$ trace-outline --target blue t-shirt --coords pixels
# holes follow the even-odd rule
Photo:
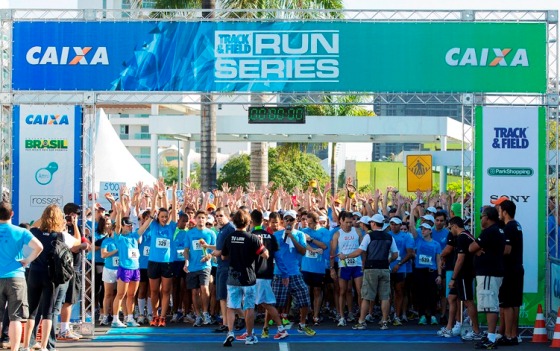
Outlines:
[[[302,257],[293,244],[288,240],[284,241],[284,230],[273,233],[278,243],[279,249],[275,256],[275,260],[274,275],[280,275],[284,278],[292,276],[301,275],[300,270],[300,261]],[[293,235],[297,242],[304,247],[306,247],[305,235],[300,231],[296,230],[292,230]]]
[[[448,228],[443,227],[440,231],[436,230],[435,225],[432,230],[432,239],[440,244],[442,251],[444,250],[447,245],[447,239],[449,232]]]
[[[19,261],[24,259],[23,252],[23,247],[29,243],[32,240],[33,236],[30,231],[8,223],[2,223],[0,226],[0,278],[25,278],[25,269]]]
[[[142,236],[141,238],[141,242],[139,244],[140,257],[139,261],[139,265],[140,269],[147,269],[149,260],[150,246],[151,237],[150,234],[149,230],[146,230]]]
[[[105,268],[114,270],[118,269],[119,265],[119,256],[118,252],[113,255],[105,258],[104,260],[105,266]],[[114,237],[106,237],[103,241],[101,247],[101,249],[105,249],[107,252],[111,252],[117,249],[117,244]]]
[[[324,250],[323,254],[313,253],[306,249],[306,253],[303,257],[301,263],[301,270],[307,272],[317,273],[321,274],[325,274],[325,267]],[[327,242],[330,238],[329,231],[325,228],[319,228],[316,230],[309,228],[303,228],[302,232],[308,235],[312,238],[319,241],[324,243],[329,246]],[[309,246],[314,249],[320,248],[313,241],[307,244]]]
[[[95,255],[95,264],[97,265],[104,264],[104,260],[101,256],[101,244],[94,253]],[[92,243],[95,246],[96,241],[101,241],[108,236],[104,233],[102,233],[94,232],[94,239]],[[92,252],[88,251],[86,255],[86,257],[90,262],[92,259]]]
[[[216,243],[216,250],[223,250],[224,245],[226,238],[234,232],[235,232],[235,226],[230,222],[229,222],[221,228],[220,229],[217,236]],[[220,255],[220,257],[217,257],[217,264],[219,269],[228,269],[229,265],[229,260],[222,260]]]
[[[422,238],[416,242],[416,249],[415,268],[429,268],[437,271],[437,255],[441,253],[441,248],[440,244],[433,240],[429,241],[426,241]]]
[[[184,244],[186,235],[187,235],[188,229],[182,229],[176,228],[174,235],[174,237],[172,243],[172,248],[173,261],[179,261],[184,262],[185,259],[184,254],[184,248],[185,248]]]
[[[172,247],[171,243],[174,235],[177,224],[173,221],[163,227],[156,221],[152,221],[149,228],[151,239],[150,244],[149,261],[165,263],[169,263],[173,261],[173,257],[171,253]]]
[[[189,272],[195,272],[211,268],[211,260],[200,262],[204,255],[210,253],[210,250],[202,248],[199,240],[202,239],[209,245],[215,245],[216,241],[216,234],[211,230],[204,228],[202,230],[195,227],[189,230],[185,238],[184,246],[189,249],[189,259],[188,268]]]
[[[139,235],[138,235],[137,231],[131,233],[125,234],[115,235],[115,239],[117,243],[118,252],[119,258],[119,266],[123,268],[132,270],[135,269],[139,269],[139,264],[140,252],[138,248]]]
[[[394,261],[390,263],[390,268],[392,272],[393,267],[406,257],[407,253],[407,249],[415,249],[415,244],[414,240],[412,236],[409,232],[404,232],[400,231],[399,233],[395,234],[391,231],[390,233],[394,239],[397,246],[399,253],[399,257]],[[399,267],[397,273],[408,273],[412,272],[412,260],[410,260],[405,263]]]

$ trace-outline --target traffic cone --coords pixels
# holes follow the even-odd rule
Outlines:
[[[555,348],[560,348],[560,307],[558,311],[554,332],[552,342],[550,346],[550,347]]]
[[[541,304],[539,304],[533,333],[532,342],[537,343],[548,342],[547,332],[546,330],[545,321]]]

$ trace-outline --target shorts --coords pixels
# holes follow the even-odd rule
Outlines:
[[[103,268],[102,277],[102,281],[105,283],[116,283],[117,281],[117,270],[113,269],[109,269],[105,267]]]
[[[460,301],[474,301],[474,278],[470,277],[460,278],[454,280],[454,288],[449,289],[449,295],[456,295]]]
[[[406,279],[407,273],[390,273],[390,280],[391,284],[403,283]]]
[[[173,272],[172,268],[171,263],[167,262],[159,262],[149,261],[147,270],[149,279],[172,278],[173,276]]]
[[[202,286],[209,286],[210,278],[210,274],[211,268],[206,268],[208,269],[198,270],[200,271],[189,272],[187,275],[186,281],[187,289],[198,289]]]
[[[171,263],[171,267],[174,279],[175,278],[184,278],[186,277],[186,273],[184,270],[185,261],[175,261]]]
[[[484,312],[499,313],[499,291],[502,284],[503,277],[485,276],[476,276],[477,287],[476,288],[477,304],[477,308],[479,312]]]
[[[135,282],[139,282],[140,280],[140,270],[138,269],[128,269],[120,267],[119,267],[117,271],[117,278],[122,281],[126,283]]]
[[[273,292],[272,287],[272,279],[257,279],[256,288],[256,295],[255,304],[258,305],[265,303],[265,304],[274,305],[276,304],[276,298]]]
[[[216,300],[227,300],[227,289],[228,269],[226,268],[224,269],[218,269],[216,275]]]
[[[214,282],[217,274],[217,267],[215,266],[211,266],[211,274],[210,272],[211,276],[214,278]]]
[[[349,281],[353,278],[359,278],[363,276],[363,274],[361,266],[355,266],[353,267],[341,267],[339,271],[339,278],[344,280]]]
[[[324,275],[319,273],[307,272],[302,272],[302,273],[304,281],[308,286],[316,288],[321,288],[324,284]]]
[[[148,274],[146,269],[141,268],[140,271],[140,282],[145,282],[143,283],[149,282]]]
[[[523,293],[524,275],[524,271],[522,267],[521,270],[514,272],[516,274],[508,274],[504,276],[502,284],[500,288],[499,295],[499,304],[500,308],[520,307],[523,302]]]
[[[364,269],[364,278],[362,283],[361,294],[363,299],[371,301],[375,301],[377,295],[379,294],[379,300],[389,300],[391,291],[390,284],[390,269],[371,269]]]
[[[227,292],[228,296],[227,301],[227,307],[233,309],[238,309],[243,308],[243,310],[254,309],[255,307],[256,289],[256,285],[248,286],[237,286],[227,285]],[[210,273],[210,269],[208,269],[208,273]]]
[[[326,268],[325,273],[324,279],[324,283],[325,285],[330,284],[334,284],[334,280],[332,278],[330,274],[330,268]],[[333,266],[336,272],[338,272],[338,262],[334,262],[334,266]]]
[[[3,321],[3,314],[6,310],[10,321],[20,321],[28,319],[29,315],[29,311],[27,295],[27,284],[25,278],[0,278],[0,307],[0,321]],[[4,308],[7,301],[7,309]]]
[[[73,304],[77,303],[81,296],[81,286],[82,278],[81,271],[77,271],[75,268],[73,276],[68,283],[68,287],[65,298],[64,303],[69,304]]]
[[[279,275],[275,275],[272,282],[272,289],[274,294],[276,298],[276,307],[283,307],[287,305],[288,293],[290,293],[295,299],[296,307],[300,308],[303,307],[310,307],[310,297],[308,288],[303,279],[302,275],[295,275],[289,277],[289,283],[287,287],[282,284],[282,277]]]

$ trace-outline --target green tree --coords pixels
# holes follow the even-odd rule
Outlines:
[[[298,150],[294,150],[289,152],[279,153],[278,148],[270,148],[268,155],[268,163],[270,180],[273,181],[276,187],[281,186],[290,191],[297,186],[301,189],[306,189],[310,181],[314,179],[318,181],[319,186],[324,186],[329,179],[327,174],[321,166],[320,161],[315,155],[305,153]],[[231,158],[224,166],[221,170],[218,177],[218,185],[220,186],[225,182],[234,187],[239,186],[246,187],[249,179],[250,167],[250,155],[240,155]]]

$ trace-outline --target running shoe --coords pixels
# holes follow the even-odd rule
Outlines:
[[[236,340],[240,341],[244,341],[246,340],[248,336],[247,332],[244,333],[236,337]]]
[[[346,326],[346,321],[344,317],[341,317],[338,322],[337,326],[339,327],[343,327]]]
[[[402,326],[402,323],[399,317],[395,317],[393,320],[392,324],[394,325],[392,326]]]
[[[468,341],[477,340],[475,341],[482,340],[482,339],[484,335],[481,333],[476,333],[473,331],[468,331],[463,337],[462,335],[462,340]]]
[[[351,311],[349,314],[348,312],[347,322],[353,322],[355,321],[355,317],[353,313]]]
[[[475,344],[475,349],[483,349],[490,350],[497,349],[497,344],[494,342],[489,341],[491,340],[485,339],[487,340],[482,340]]]
[[[418,325],[427,325],[427,320],[425,316],[423,314],[420,318],[420,319],[418,323]]]
[[[158,323],[158,327],[166,327],[166,321],[165,317],[160,317]]]
[[[232,345],[232,343],[235,339],[234,333],[232,332],[228,332],[227,336],[223,343],[223,346],[226,347],[231,347]]]
[[[203,315],[203,323],[204,325],[208,325],[212,324],[212,320],[208,312],[204,312]]]
[[[365,318],[365,321],[368,323],[374,323],[374,319],[372,315],[371,314],[367,314]]]
[[[107,326],[109,325],[108,316],[103,316],[103,317],[99,324],[101,325],[99,326]]]
[[[157,316],[153,316],[152,320],[150,322],[150,326],[156,327],[157,325],[158,327],[159,321],[159,317]]]
[[[226,325],[222,325],[217,328],[213,330],[215,331],[212,332],[217,333],[228,332],[228,327]]]
[[[138,327],[141,325],[138,323],[133,319],[128,321],[127,321],[126,325],[128,326],[126,327]]]
[[[367,324],[364,322],[359,322],[353,326],[352,327],[353,330],[365,330],[367,328]]]
[[[320,324],[320,319],[319,317],[315,317],[313,318],[314,324],[314,326],[319,326]]]
[[[300,333],[304,334],[308,336],[313,336],[317,333],[312,329],[310,328],[306,325],[304,325],[298,324],[298,329],[296,330]]]
[[[247,345],[251,345],[259,343],[258,342],[258,338],[254,335],[250,336],[248,336],[245,340],[245,344]]]
[[[118,319],[116,319],[111,323],[111,327],[114,328],[126,328],[127,326]],[[61,340],[66,340],[68,339],[63,338],[69,334],[66,332],[61,332],[60,334],[59,332],[59,337],[56,339]]]
[[[139,317],[138,315],[137,322],[142,325],[143,325],[147,323],[147,320],[145,316],[141,315]]]
[[[261,338],[268,338],[269,336],[269,329],[268,327],[264,327],[262,330],[261,334]]]
[[[431,316],[431,325],[437,325],[439,324],[437,318],[435,316]]]
[[[198,316],[197,316],[194,323],[193,324],[194,327],[201,327],[202,325],[202,317]]]
[[[278,340],[283,339],[289,336],[288,332],[284,329],[280,331],[280,329],[274,336],[274,340]]]
[[[381,330],[385,330],[389,329],[388,325],[388,321],[383,321],[380,328]]]

